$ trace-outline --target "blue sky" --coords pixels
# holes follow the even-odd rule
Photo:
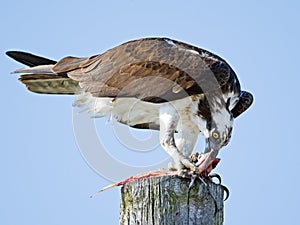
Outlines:
[[[216,170],[223,178],[223,183],[231,190],[231,196],[225,203],[225,225],[282,224],[295,224],[298,219],[299,198],[297,174],[300,168],[298,161],[300,157],[298,144],[299,136],[299,111],[298,85],[300,81],[298,71],[300,32],[299,34],[300,9],[298,1],[253,1],[245,3],[241,1],[191,1],[183,3],[183,1],[57,1],[16,1],[12,0],[0,2],[1,43],[0,47],[1,77],[1,146],[0,169],[1,184],[0,189],[0,224],[10,225],[21,224],[77,224],[118,224],[119,210],[119,188],[112,189],[92,199],[88,197],[102,187],[111,183],[88,165],[82,154],[76,133],[72,106],[73,96],[48,96],[29,93],[25,89],[10,72],[21,66],[6,57],[4,53],[8,50],[25,50],[55,59],[59,59],[67,55],[88,56],[100,53],[121,43],[133,39],[150,36],[165,36],[184,41],[211,51],[221,56],[229,62],[239,76],[243,89],[251,91],[256,98],[252,108],[235,121],[232,140],[229,145],[222,149],[220,155],[221,161]],[[106,120],[101,119],[91,124],[96,125],[97,135],[113,157],[125,164],[136,168],[144,164],[151,165],[166,160],[166,154],[158,147],[142,152],[126,148],[124,142],[116,140],[113,129],[114,125],[106,124]],[[106,165],[103,173],[119,174],[118,168]],[[149,133],[130,131],[132,135],[149,137]],[[199,138],[198,151],[203,148],[203,140]],[[91,136],[87,131],[85,138]]]

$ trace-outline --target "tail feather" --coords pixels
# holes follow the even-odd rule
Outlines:
[[[39,56],[34,55],[30,53],[18,51],[7,51],[6,54],[10,57],[23,64],[28,66],[32,67],[40,65],[52,65],[56,64],[56,61]]]
[[[18,69],[12,73],[20,73],[22,74],[19,79],[23,84],[25,84],[28,90],[36,93],[51,94],[74,94],[79,91],[79,87],[78,82],[70,78],[65,74],[57,74],[52,71],[53,66],[57,63],[55,61],[38,56],[29,53],[16,51],[8,51],[6,54],[17,61],[31,67],[27,68]]]
[[[26,85],[27,89],[32,92],[43,94],[74,94],[78,92],[79,90],[78,82],[73,80],[69,78],[57,76],[58,75],[44,74],[24,74],[26,75],[21,75],[19,79],[22,83]]]
[[[39,65],[37,66],[24,68],[18,69],[12,72],[13,73],[17,73],[40,74],[50,74],[55,75],[57,76],[58,74],[52,72],[52,69],[53,65]],[[58,75],[61,76],[63,75]]]

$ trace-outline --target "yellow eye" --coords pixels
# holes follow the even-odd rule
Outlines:
[[[216,132],[215,131],[212,135],[214,139],[218,139],[219,138],[219,134]]]

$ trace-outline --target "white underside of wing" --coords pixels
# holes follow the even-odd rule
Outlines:
[[[171,104],[180,114],[185,115],[191,114],[191,108],[193,104],[191,97],[187,97],[182,99],[166,103],[160,103],[158,104],[146,102],[135,98],[110,98],[106,97],[100,98],[93,97],[91,94],[85,93],[77,96],[77,97],[73,106],[82,108],[82,110],[87,111],[95,117],[108,117],[113,118],[122,123],[132,126],[138,124],[151,123],[159,125],[159,109],[166,104]]]

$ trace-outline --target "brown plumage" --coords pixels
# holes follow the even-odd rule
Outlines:
[[[188,158],[196,142],[199,132],[203,134],[207,143],[203,156],[200,160],[199,175],[203,172],[217,155],[220,148],[227,144],[231,135],[233,118],[237,117],[251,106],[253,99],[252,94],[241,90],[237,76],[227,62],[218,56],[206,50],[181,42],[165,38],[145,38],[127,42],[98,55],[86,58],[68,57],[62,59],[58,62],[28,53],[12,51],[6,53],[11,57],[31,67],[14,71],[23,74],[19,79],[30,91],[49,94],[79,94],[76,105],[88,105],[90,111],[102,116],[113,116],[118,121],[132,127],[146,129],[159,129],[162,147],[174,158],[176,169],[188,168],[194,171],[196,167]],[[178,142],[174,141],[174,132],[178,132]]]
[[[94,97],[135,97],[145,101],[157,103],[175,100],[191,95],[199,94],[203,93],[201,85],[205,85],[207,89],[212,89],[221,88],[227,85],[227,88],[236,88],[235,92],[239,92],[239,85],[238,80],[234,87],[228,84],[228,80],[237,80],[235,74],[229,65],[219,57],[205,50],[180,42],[163,38],[147,38],[128,42],[112,49],[102,54],[88,58],[83,58],[67,57],[57,62],[52,69],[56,74],[66,74],[71,78],[79,82],[84,91],[90,92]],[[214,78],[210,80],[206,77]],[[172,41],[174,45],[170,44]]]

